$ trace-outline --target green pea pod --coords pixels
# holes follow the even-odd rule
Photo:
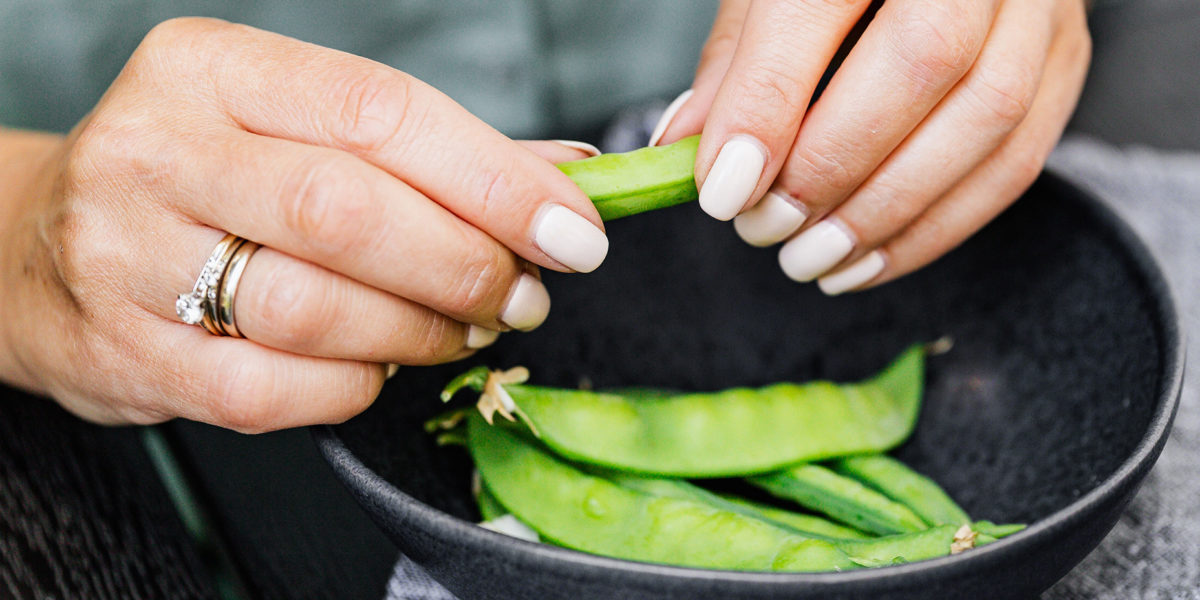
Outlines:
[[[755,502],[734,496],[724,495],[722,498],[726,501],[770,521],[784,525],[798,531],[819,539],[838,540],[858,540],[873,539],[873,535],[854,528],[836,523],[818,516],[795,512],[766,504]]]
[[[870,535],[831,522],[816,516],[804,515],[763,505],[756,506],[748,501],[720,496],[684,480],[641,476],[609,470],[584,469],[624,487],[655,496],[670,497],[703,503],[718,509],[733,512],[771,524],[808,538],[835,541],[843,539],[863,539]]]
[[[944,490],[931,479],[913,470],[903,463],[887,455],[865,455],[844,458],[833,461],[830,466],[839,473],[854,479],[865,485],[906,506],[930,526],[943,525],[963,525],[971,522],[970,517]]]
[[[807,509],[822,513],[836,520],[864,531],[884,535],[922,531],[928,527],[922,519],[902,504],[898,503],[852,479],[839,475],[827,468],[816,465],[801,465],[780,471],[747,478],[748,482],[765,490],[775,496],[793,501]]]
[[[624,153],[604,154],[591,158],[557,164],[558,168],[575,182],[592,201],[605,222],[622,217],[696,200],[698,195],[694,177],[694,167],[700,135],[695,135],[666,146],[650,147]]]
[[[1016,533],[1026,528],[1025,524],[996,524],[990,521],[983,520],[972,523],[972,528],[982,536],[987,536],[991,538],[998,539],[1003,538]]]
[[[951,554],[956,537],[957,526],[943,525],[913,533],[892,535],[865,540],[850,540],[837,543],[837,547],[847,554],[858,564],[865,567],[877,567],[918,561]]]
[[[861,453],[882,451],[899,444],[910,435],[919,411],[924,373],[924,349],[918,345],[907,350],[880,374],[857,384],[838,385],[824,380],[805,384],[781,383],[755,389],[733,389],[719,392],[637,397],[606,393],[506,384],[502,388],[547,446],[568,459],[610,468],[647,474],[694,478],[736,476],[773,471],[801,462]],[[441,396],[446,400],[463,385],[483,391],[485,378],[475,369],[453,380]]]
[[[476,502],[483,521],[491,521],[499,517],[510,513],[495,497],[487,488],[486,486],[482,486],[479,493],[476,496]]]
[[[804,538],[764,522],[688,500],[650,495],[632,490],[574,468],[508,428],[488,426],[481,416],[471,415],[468,424],[468,448],[488,488],[509,512],[553,543],[588,552],[624,559],[718,569],[813,571],[852,569],[859,565],[828,542]]]
[[[800,535],[828,541],[859,565],[866,567],[873,567],[910,562],[947,555],[952,552],[959,527],[951,525],[935,527],[912,533],[875,537],[825,521],[816,516],[809,518],[826,522],[829,526],[850,531],[857,539],[824,538],[819,534],[798,530],[775,519],[766,518],[764,512],[748,511],[746,507],[755,505],[743,499],[740,503],[722,497],[682,480],[644,477],[609,471],[599,474],[624,487],[655,496],[689,500],[716,508],[766,520],[770,524],[793,531]],[[787,513],[793,517],[807,516],[771,508],[775,512]],[[970,530],[961,532],[970,536]]]

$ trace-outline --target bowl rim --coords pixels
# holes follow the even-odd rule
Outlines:
[[[332,425],[320,425],[309,428],[319,450],[339,478],[360,502],[388,508],[407,515],[406,523],[452,538],[463,546],[505,558],[511,562],[533,562],[575,578],[599,571],[619,571],[626,575],[664,577],[684,581],[733,583],[775,587],[802,584],[821,587],[881,583],[887,580],[952,576],[959,572],[981,568],[1008,555],[1028,549],[1060,531],[1070,528],[1128,485],[1137,485],[1153,465],[1164,447],[1180,401],[1186,351],[1176,297],[1153,253],[1122,218],[1091,194],[1054,173],[1044,172],[1035,185],[1055,187],[1098,221],[1125,249],[1155,302],[1151,309],[1157,319],[1159,348],[1163,360],[1159,392],[1149,426],[1135,448],[1116,470],[1090,491],[1019,532],[970,552],[898,565],[841,572],[780,572],[721,570],[642,562],[598,555],[552,545],[526,541],[478,527],[476,523],[455,517],[406,494],[362,462],[345,444]]]

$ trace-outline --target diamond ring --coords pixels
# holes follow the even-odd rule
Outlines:
[[[226,335],[220,326],[217,316],[216,307],[219,287],[227,266],[234,254],[247,240],[232,234],[227,234],[215,247],[206,261],[192,290],[188,293],[178,295],[175,305],[176,313],[185,324],[202,326],[206,331],[215,335]]]

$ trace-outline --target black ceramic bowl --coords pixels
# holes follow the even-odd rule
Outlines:
[[[460,365],[400,370],[371,410],[345,424],[315,431],[319,446],[340,477],[401,550],[462,598],[516,600],[650,598],[1026,598],[1048,588],[1090,552],[1108,532],[1163,448],[1178,399],[1183,371],[1179,323],[1163,278],[1145,248],[1113,214],[1056,177],[1044,176],[1021,201],[961,248],[919,273],[872,291],[833,298],[787,280],[778,269],[774,251],[748,248],[726,224],[715,223],[690,206],[610,223],[611,254],[594,275],[545,275],[555,306],[546,324],[531,334],[504,334],[493,347]],[[939,482],[976,518],[1032,524],[1021,533],[961,555],[892,567],[841,573],[799,574],[713,571],[630,562],[521,541],[475,527],[478,517],[469,493],[470,463],[462,449],[437,447],[421,429],[422,420],[443,409],[436,393],[449,378],[471,365],[529,366],[537,383],[575,387],[584,377],[596,387],[656,386],[702,390],[819,377],[847,380],[871,374],[907,344],[952,335],[953,351],[930,360],[926,399],[915,435],[895,453]]]

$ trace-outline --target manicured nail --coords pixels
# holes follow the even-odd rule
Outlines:
[[[826,295],[833,296],[856,288],[866,283],[877,276],[883,269],[885,265],[885,259],[880,251],[872,251],[842,269],[830,274],[820,277],[817,282],[819,287]]]
[[[683,92],[669,104],[662,114],[653,131],[646,146],[655,146],[659,142],[679,110],[693,94],[693,89],[688,89]]]
[[[544,209],[535,226],[534,241],[541,250],[560,263],[578,272],[591,272],[601,264],[606,256],[609,244],[606,234],[588,220],[564,206],[555,204]]]
[[[719,220],[726,221],[737,215],[748,202],[762,174],[766,159],[762,145],[747,135],[738,135],[726,142],[720,151],[699,192],[699,205],[706,213]]]
[[[498,331],[485,328],[474,325],[469,325],[466,346],[468,349],[479,349],[489,346],[496,341],[499,335]]]
[[[779,261],[782,269],[789,278],[801,282],[807,282],[817,278],[844,259],[853,249],[854,243],[850,235],[835,223],[825,220],[814,225],[783,245],[779,254]]]
[[[538,279],[528,274],[523,274],[518,279],[507,303],[498,318],[502,323],[517,330],[526,331],[534,329],[542,323],[548,315],[550,300],[547,290]]]
[[[592,157],[600,155],[602,152],[595,146],[585,142],[569,140],[550,140],[554,142],[567,147],[585,152]]]
[[[772,245],[788,237],[802,225],[807,217],[807,213],[782,193],[772,190],[767,193],[755,206],[738,215],[734,220],[734,227],[739,236],[750,245],[760,247]]]
[[[395,376],[399,369],[399,364],[389,363],[386,369],[386,379],[390,379]]]

